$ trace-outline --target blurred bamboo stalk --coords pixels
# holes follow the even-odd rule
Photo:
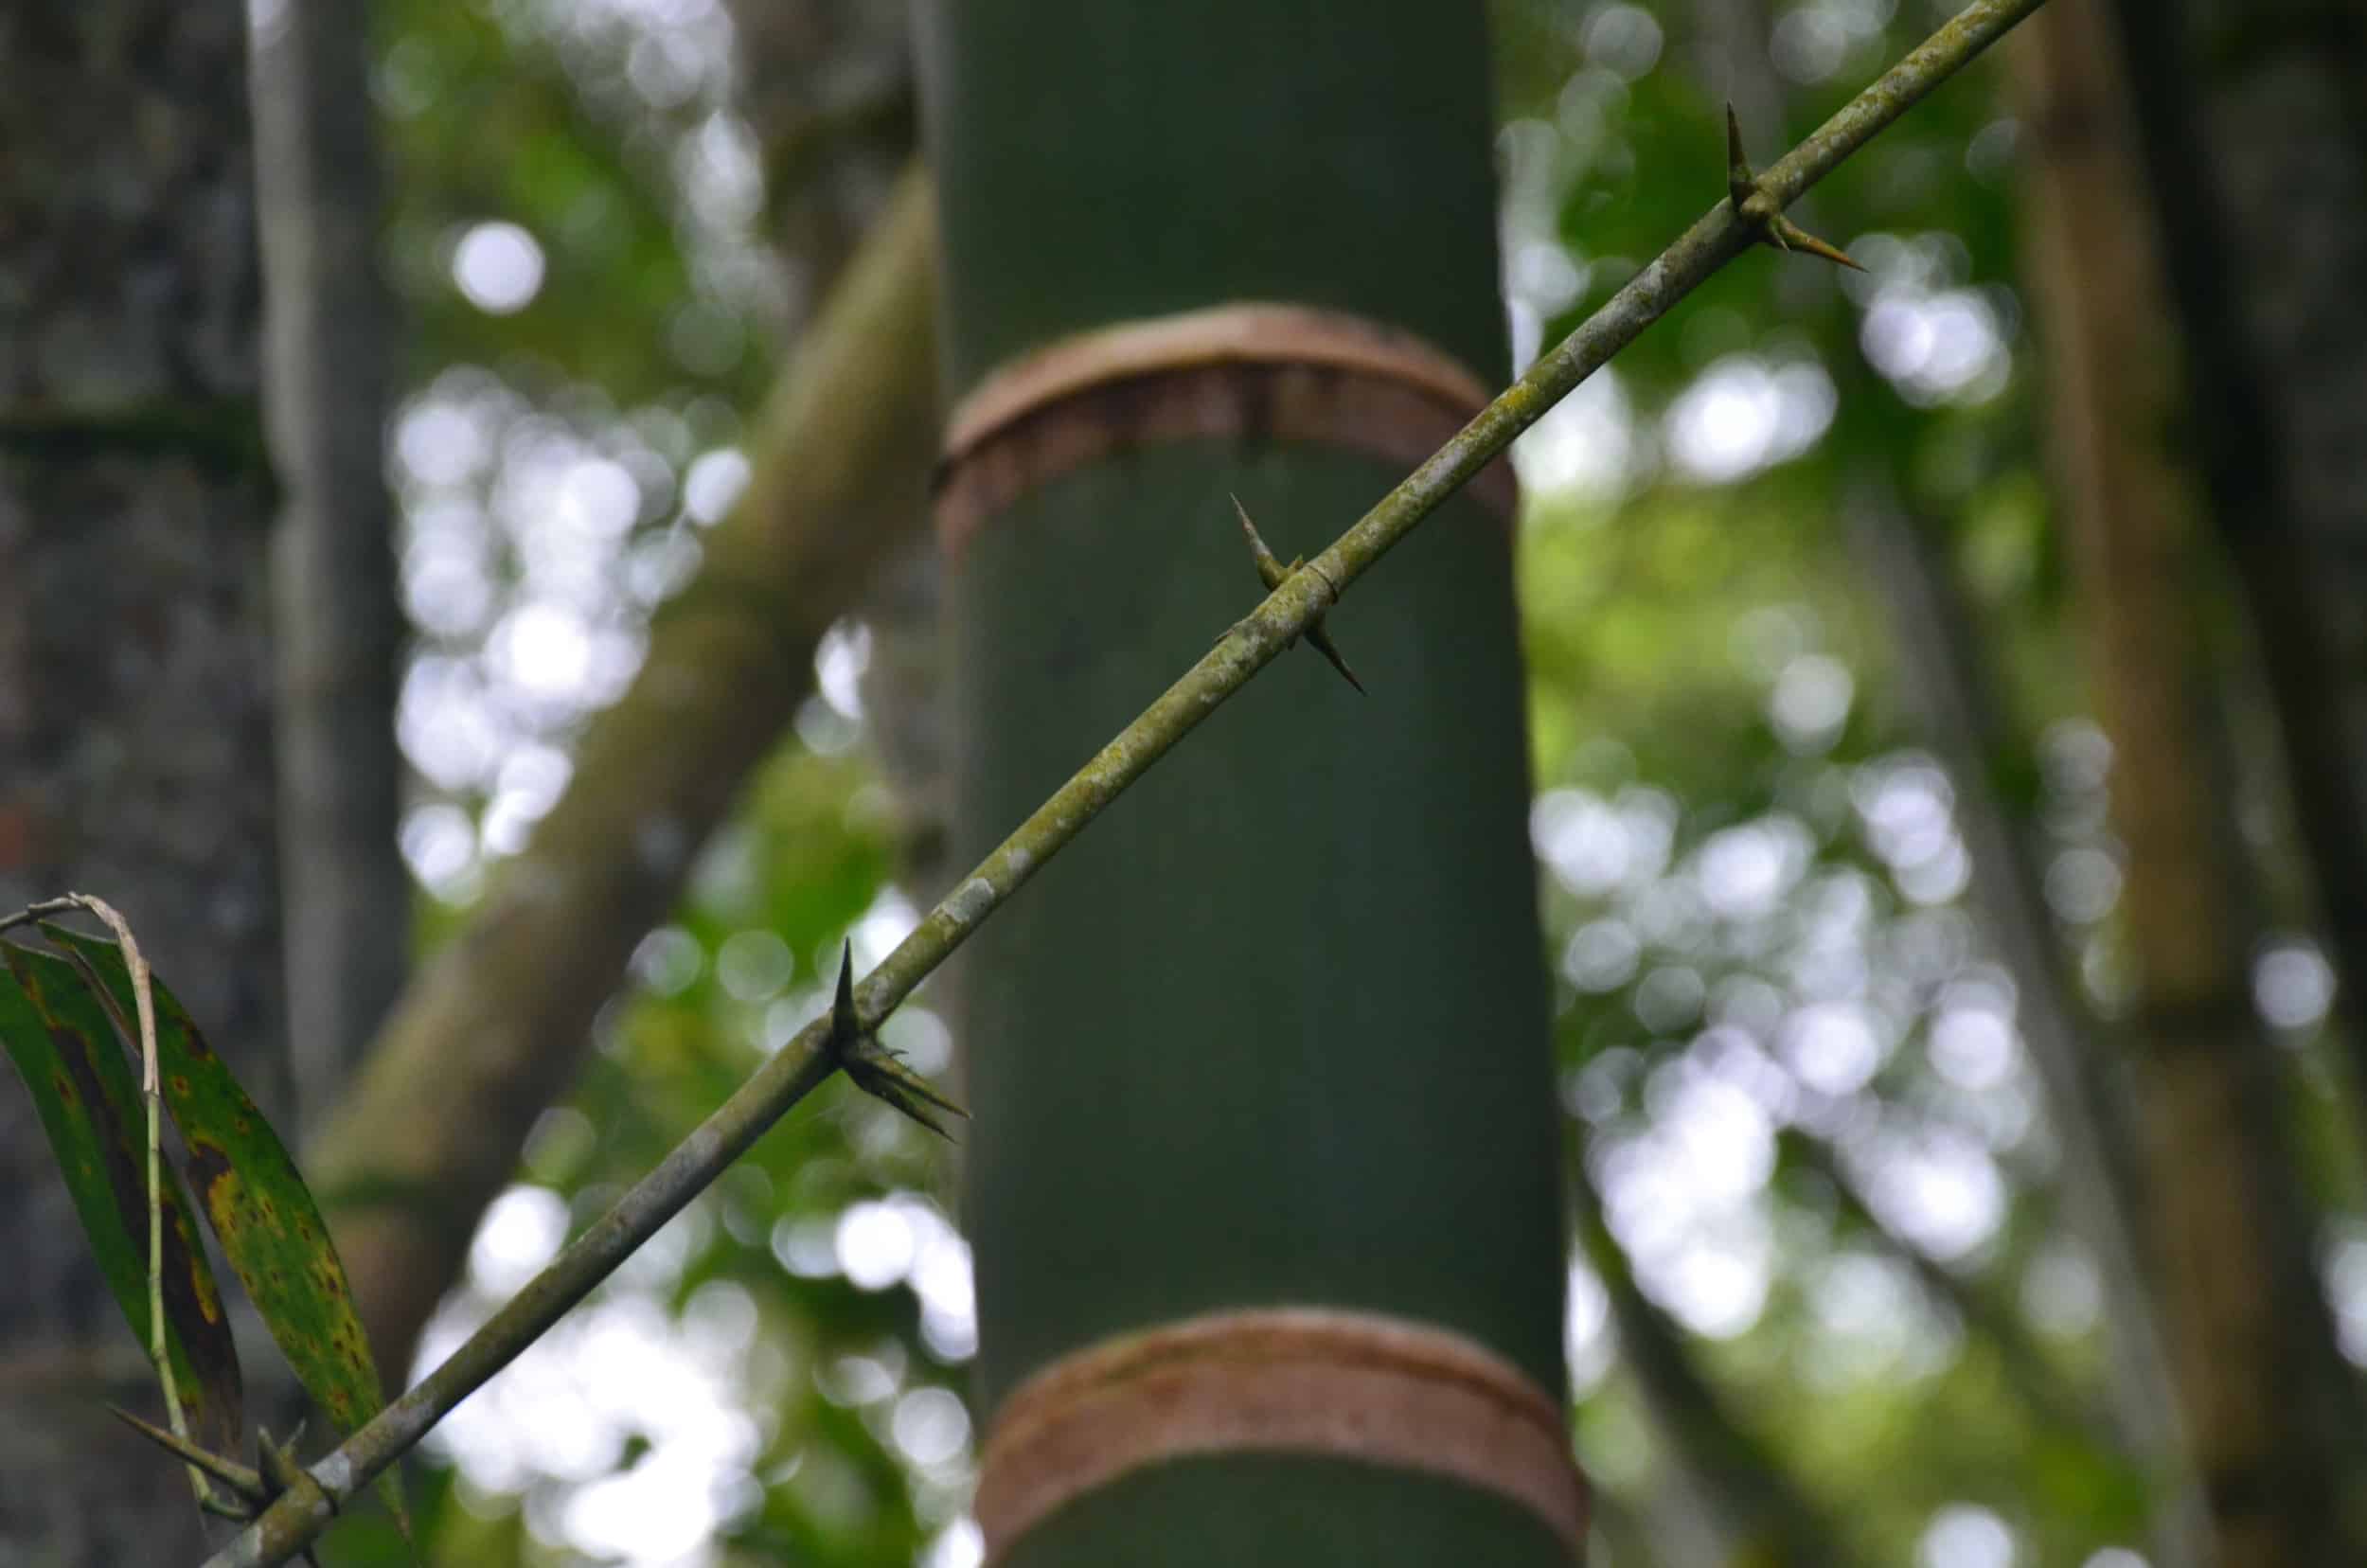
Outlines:
[[[2189,405],[2183,419],[2214,529],[2241,583],[2283,740],[2284,775],[2305,864],[2303,872],[2338,983],[2335,1014],[2349,1059],[2354,1150],[2367,1138],[2367,146],[2358,85],[2367,79],[2367,12],[2356,4],[2260,4],[2253,0],[2114,0],[2091,45],[2098,63],[2114,59],[2139,134],[2121,157],[2119,200],[2147,189],[2154,254],[2167,281]]]
[[[2196,476],[2170,444],[2180,389],[2160,258],[2133,191],[2142,187],[2112,53],[2094,8],[2060,8],[2020,54],[2035,112],[2028,244],[2051,393],[2047,422],[2099,715],[2115,747],[2109,805],[2127,853],[2119,922],[2134,998],[2128,1017],[2173,1368],[2220,1560],[2232,1568],[2287,1568],[2367,1559],[2353,1504],[2360,1431],[2355,1383],[2339,1354],[2312,1252],[2313,1222],[2282,1134],[2276,1054],[2251,1007],[2247,888],[2209,701],[2195,629]]]
[[[412,884],[396,842],[402,762],[395,738],[397,667],[405,630],[398,601],[392,535],[394,513],[383,469],[383,429],[391,407],[397,308],[378,264],[383,199],[368,78],[366,7],[356,0],[281,7],[253,33],[251,83],[265,308],[265,416],[283,498],[274,543],[274,630],[276,641],[278,816],[290,1061],[300,1124],[325,1116],[357,1065],[401,985],[410,955]]]

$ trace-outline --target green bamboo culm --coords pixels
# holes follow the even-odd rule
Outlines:
[[[1564,1264],[1546,1003],[1525,824],[1527,771],[1507,521],[1467,490],[1326,622],[1369,695],[1303,649],[1225,707],[980,933],[955,968],[967,1070],[966,1204],[978,1261],[981,1416],[1034,1371],[1114,1335],[1224,1309],[1310,1304],[1390,1314],[1479,1341],[1559,1400]],[[1117,0],[1074,8],[1010,0],[937,0],[920,29],[942,216],[948,390],[957,398],[1015,358],[1073,334],[1245,301],[1318,305],[1415,334],[1494,386],[1504,380],[1484,8],[1430,0]],[[1120,451],[1044,481],[970,528],[948,561],[952,707],[957,716],[957,862],[989,849],[1263,594],[1230,496],[1283,559],[1317,549],[1402,476],[1401,465],[1303,439],[1201,437]],[[1311,1456],[1234,1455],[1163,1463],[1087,1494],[1021,1536],[1006,1560],[1017,1568],[1093,1564],[1563,1563],[1561,1543],[1515,1504],[1423,1473]]]

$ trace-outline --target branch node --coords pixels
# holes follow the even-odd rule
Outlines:
[[[339,1511],[338,1500],[306,1471],[294,1452],[303,1430],[301,1422],[285,1444],[275,1442],[265,1429],[257,1428],[258,1469],[252,1469],[222,1456],[115,1405],[107,1409],[133,1431],[221,1484],[225,1491],[204,1490],[197,1501],[200,1510],[239,1523],[252,1522],[286,1492],[295,1491],[309,1499],[316,1493],[332,1515]],[[301,1553],[303,1562],[317,1568],[316,1559],[308,1545]]]
[[[1259,579],[1270,593],[1280,588],[1292,575],[1308,564],[1302,556],[1284,565],[1265,543],[1237,496],[1231,496],[1240,526],[1248,542]],[[1300,635],[1326,658],[1333,667],[1361,695],[1365,690],[1323,627],[1324,611],[1318,611],[1308,621]],[[1324,583],[1328,596],[1326,610],[1340,600],[1340,586],[1319,568],[1312,568],[1317,579]]]
[[[1774,198],[1759,184],[1743,151],[1738,120],[1731,101],[1726,107],[1728,141],[1728,196],[1735,215],[1759,242],[1788,253],[1805,253],[1860,272],[1867,270],[1839,248],[1805,230],[1787,217]]]
[[[942,1096],[904,1064],[900,1054],[880,1043],[875,1035],[862,1026],[853,997],[851,945],[849,941],[843,951],[842,966],[832,1007],[826,1047],[855,1086],[950,1142],[952,1135],[930,1112],[931,1107],[968,1119],[970,1114],[957,1103]]]

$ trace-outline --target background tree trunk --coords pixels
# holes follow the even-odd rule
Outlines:
[[[279,785],[290,1056],[303,1121],[324,1115],[360,1060],[409,968],[411,883],[396,840],[402,765],[394,732],[397,666],[404,633],[392,556],[393,510],[383,473],[383,428],[392,395],[395,306],[380,272],[381,187],[375,143],[365,6],[345,2],[281,6],[253,40],[259,224],[268,280],[266,410],[285,495],[274,548]]]
[[[1362,586],[1331,624],[1368,697],[1303,649],[1219,714],[981,933],[956,981],[973,1111],[967,1199],[978,1262],[982,1402],[989,1413],[1032,1371],[1112,1335],[1220,1309],[1308,1302],[1393,1313],[1475,1338],[1561,1399],[1562,1205],[1525,806],[1522,698],[1505,520],[1467,493]],[[1247,299],[1324,305],[1416,333],[1495,381],[1503,376],[1485,45],[1477,10],[1439,5],[1114,4],[1050,16],[1022,0],[966,0],[923,11],[923,74],[944,218],[950,389],[959,394],[1014,357],[1069,333]],[[1264,384],[1252,373],[1211,386],[1240,433],[1119,448],[991,508],[951,558],[949,651],[957,718],[955,864],[988,847],[1260,597],[1227,495],[1236,491],[1286,559],[1352,521],[1398,473],[1391,462],[1274,432]],[[1138,1470],[1024,1533],[1011,1563],[1561,1561],[1556,1540],[1512,1505],[1423,1474],[1308,1458],[1232,1454]],[[1108,398],[1159,395],[1156,373]]]
[[[775,244],[799,280],[816,288],[844,263],[860,235],[875,221],[896,171],[912,161],[919,135],[910,9],[902,0],[731,0],[746,112],[765,153],[768,213]],[[917,516],[894,526],[899,540],[850,610],[872,633],[872,652],[861,683],[868,745],[891,789],[899,827],[899,881],[923,906],[936,901],[954,868],[944,862],[951,783],[940,647],[942,583],[938,553],[922,522],[929,497],[917,485],[910,493]]]
[[[258,297],[244,86],[245,9],[230,0],[73,5],[39,0],[0,16],[0,907],[74,888],[102,895],[124,910],[158,967],[268,1110],[285,1114],[263,554],[270,496],[257,401]],[[185,1476],[103,1416],[102,1399],[153,1410],[147,1367],[98,1276],[24,1097],[10,1086],[0,1098],[0,1559],[45,1566],[191,1560],[201,1534]]]

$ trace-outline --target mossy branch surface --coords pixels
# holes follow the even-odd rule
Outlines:
[[[1307,631],[1356,579],[1579,383],[1757,238],[1757,227],[1724,198],[1311,562],[1291,576],[1012,832],[854,990],[863,1027],[872,1030],[1042,865],[1204,719]],[[290,1493],[205,1564],[205,1568],[257,1568],[288,1560],[330,1523],[330,1503],[349,1499],[568,1310],[837,1066],[827,1016],[808,1025],[437,1369],[311,1469],[328,1502]],[[2046,0],[1976,0],[1757,178],[1757,193],[1779,211]]]

